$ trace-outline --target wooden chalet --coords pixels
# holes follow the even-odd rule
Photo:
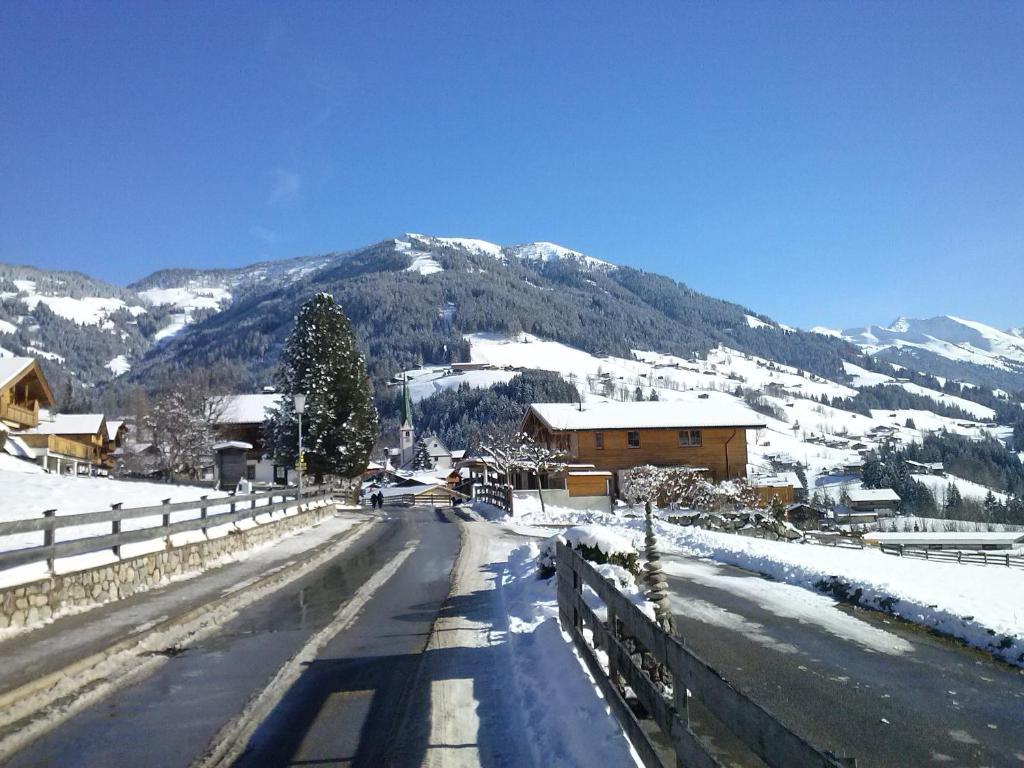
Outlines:
[[[766,423],[750,411],[735,404],[702,400],[697,402],[612,402],[587,404],[569,403],[537,403],[530,406],[522,421],[521,430],[542,444],[568,454],[571,462],[593,465],[594,471],[617,473],[645,464],[666,467],[699,467],[716,481],[747,477],[747,430],[764,428]]]
[[[48,471],[60,473],[67,470],[77,474],[84,469],[90,473],[104,466],[107,460],[108,433],[104,414],[57,414],[46,420],[40,420],[36,426],[14,435],[27,446],[36,460]]]
[[[0,358],[0,428],[10,432],[34,428],[39,424],[40,408],[54,408],[55,402],[47,382],[36,359],[25,357]]]

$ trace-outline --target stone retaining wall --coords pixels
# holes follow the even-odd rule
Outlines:
[[[75,609],[80,610],[124,598],[160,585],[171,578],[197,573],[219,564],[233,555],[256,547],[296,530],[309,527],[325,517],[335,513],[335,504],[319,504],[294,515],[278,518],[251,528],[232,530],[227,535],[133,557],[105,565],[54,576],[25,584],[0,589],[0,629],[29,627]]]

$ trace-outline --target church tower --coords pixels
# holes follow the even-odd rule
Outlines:
[[[399,432],[399,466],[403,467],[412,462],[415,448],[415,433],[413,425],[413,418],[412,403],[407,384],[407,375],[403,375],[403,398]]]

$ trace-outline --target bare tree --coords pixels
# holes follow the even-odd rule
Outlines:
[[[563,452],[551,449],[524,433],[514,432],[506,434],[491,434],[481,447],[498,461],[502,470],[506,472],[523,471],[536,479],[542,512],[545,508],[540,476],[563,472],[567,467],[567,455]]]

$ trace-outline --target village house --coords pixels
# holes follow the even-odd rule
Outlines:
[[[0,431],[18,431],[35,427],[39,422],[40,409],[54,407],[55,402],[47,382],[36,359],[25,357],[0,358]]]
[[[58,414],[41,420],[35,427],[16,433],[15,437],[23,443],[37,462],[48,471],[59,473],[66,471],[76,474],[83,472],[91,473],[108,464],[108,434],[104,414]]]
[[[659,401],[655,402],[601,403],[537,403],[530,406],[522,422],[521,431],[550,448],[564,452],[573,463],[590,465],[593,471],[611,473],[613,489],[617,490],[623,472],[637,466],[685,467],[702,469],[715,481],[747,477],[747,430],[765,428],[765,422],[747,409],[728,403]]]
[[[219,444],[236,445],[228,462],[231,477],[240,474],[238,478],[262,485],[287,485],[291,481],[297,481],[294,469],[277,463],[268,453],[262,428],[271,411],[277,408],[283,396],[272,392],[254,394],[229,395],[220,397],[214,419],[214,423]],[[240,470],[240,460],[237,454],[237,445],[246,445],[244,471]],[[214,466],[216,471],[222,460]]]

